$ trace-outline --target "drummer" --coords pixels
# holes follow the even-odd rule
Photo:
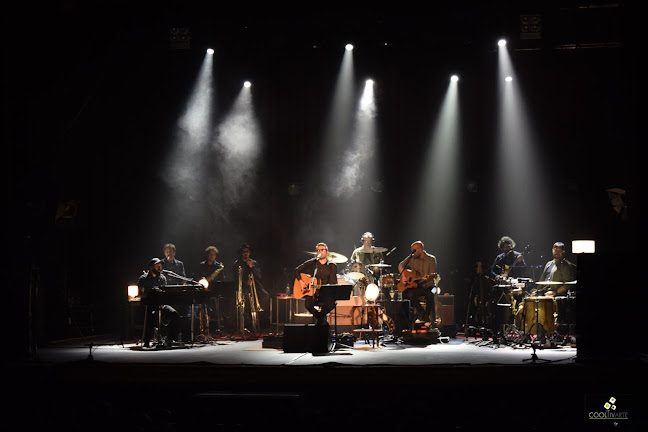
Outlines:
[[[371,264],[380,264],[383,260],[383,252],[387,249],[376,247],[374,245],[375,238],[371,232],[364,232],[361,237],[362,245],[353,251],[350,260],[352,262],[358,262],[363,264],[375,273],[379,270],[377,267],[372,267]]]
[[[554,242],[552,249],[553,259],[547,262],[538,280],[540,282],[546,281],[557,282],[571,282],[576,280],[576,266],[565,258],[565,244],[562,242]],[[547,296],[567,295],[567,285],[548,285],[549,290],[544,293]]]

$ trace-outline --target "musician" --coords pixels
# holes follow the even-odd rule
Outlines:
[[[430,320],[430,325],[436,328],[436,313],[435,300],[437,273],[437,260],[435,256],[426,252],[422,241],[416,241],[411,244],[411,254],[398,264],[400,277],[399,290],[404,286],[413,285],[402,292],[403,298],[410,300],[412,307],[421,315]],[[425,297],[425,308],[420,301],[420,297]]]
[[[148,265],[148,271],[144,272],[139,278],[138,285],[142,301],[146,301],[149,296],[154,295],[153,291],[167,285],[167,280],[164,274],[162,274],[162,261],[157,258],[153,258]],[[170,347],[174,341],[178,339],[180,322],[180,316],[174,308],[168,305],[160,305],[159,310],[161,311],[162,325],[167,326],[168,330],[165,344]],[[159,324],[157,307],[150,307],[146,316],[144,325],[146,330],[144,337],[144,347],[149,347],[150,343],[155,327]],[[158,329],[158,334],[161,334],[162,329]],[[163,344],[159,340],[158,344]]]
[[[223,281],[224,277],[223,271],[224,265],[216,260],[220,251],[214,246],[209,246],[205,249],[206,259],[198,264],[198,269],[194,274],[194,279],[199,281],[204,277],[209,283]]]
[[[496,280],[508,278],[515,278],[524,277],[526,272],[526,265],[524,257],[521,253],[514,250],[516,243],[510,236],[502,236],[498,242],[498,247],[501,251],[494,260],[494,262],[489,271],[490,277]]]
[[[316,279],[316,285],[337,284],[337,264],[328,260],[328,247],[325,243],[321,242],[316,245],[316,257],[310,259],[297,266],[294,271],[294,277],[305,291],[308,285],[301,279],[301,274],[307,274]],[[305,296],[305,307],[313,316],[315,321],[315,325],[328,325],[326,317],[329,312],[334,309],[336,305],[335,300],[322,298],[317,294]]]
[[[243,243],[238,250],[238,254],[239,258],[236,259],[231,267],[231,273],[233,280],[238,281],[240,276],[242,283],[242,288],[245,299],[249,299],[252,287],[256,288],[256,296],[258,297],[260,306],[262,310],[257,313],[260,329],[270,329],[270,294],[263,288],[262,281],[262,272],[258,262],[251,258],[252,248],[247,243]],[[249,306],[245,309],[250,311]],[[239,268],[241,273],[239,274]]]
[[[176,247],[173,243],[168,243],[163,246],[163,251],[165,258],[163,261],[163,269],[166,270],[171,271],[183,277],[186,277],[185,267],[183,262],[175,258],[176,254]],[[184,284],[187,282],[185,280],[172,276],[168,276],[167,279],[169,285],[177,285]]]
[[[375,238],[371,232],[364,232],[361,237],[362,245],[353,251],[350,258],[352,262],[359,262],[365,265],[377,264],[383,261],[383,257],[382,248],[380,251],[376,251],[374,246]]]
[[[541,281],[549,281],[568,282],[576,280],[576,266],[565,258],[565,244],[562,242],[554,242],[552,249],[553,259],[547,262],[538,280]],[[549,290],[544,294],[548,296],[563,295],[567,293],[567,288],[564,284],[557,286],[549,286]]]
[[[205,249],[206,259],[198,264],[198,269],[193,275],[193,279],[199,282],[204,278],[209,284],[207,288],[213,293],[220,294],[215,286],[218,282],[222,282],[224,278],[223,269],[224,271],[224,265],[216,260],[220,251],[214,246],[210,245]],[[199,317],[199,323],[202,331],[208,324],[209,317],[216,311],[207,304],[195,305],[194,314]],[[211,295],[210,300],[216,301],[216,307],[218,307],[218,301]],[[189,306],[189,313],[186,315],[189,316],[191,308]]]

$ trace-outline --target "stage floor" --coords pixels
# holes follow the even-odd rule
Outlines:
[[[219,430],[252,430],[273,425],[292,430],[304,425],[310,430],[353,430],[364,427],[409,431],[414,427],[427,427],[437,430],[462,430],[488,426],[504,430],[527,431],[549,428],[560,430],[634,430],[644,423],[646,364],[644,355],[636,359],[587,359],[579,356],[579,346],[535,347],[528,345],[501,344],[458,336],[445,342],[429,344],[382,343],[378,346],[364,340],[322,353],[286,352],[279,348],[264,348],[264,339],[245,340],[225,337],[204,343],[166,349],[144,349],[133,341],[112,340],[106,336],[91,339],[60,341],[34,350],[29,360],[12,365],[21,382],[14,401],[21,401],[16,412],[29,414],[28,406],[44,408],[45,414],[34,419],[44,426],[60,423],[80,429],[86,424],[130,430],[187,430],[203,427]],[[591,420],[588,415],[602,397],[615,397],[631,416],[630,421]],[[97,411],[101,411],[103,422],[96,419]]]

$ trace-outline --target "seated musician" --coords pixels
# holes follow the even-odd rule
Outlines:
[[[427,321],[429,318],[429,322],[432,327],[437,327],[436,316],[435,295],[437,272],[437,261],[435,256],[430,254],[425,251],[423,242],[419,241],[415,241],[411,246],[411,254],[398,264],[400,279],[398,288],[402,293],[403,298],[409,299],[413,309]],[[420,301],[420,297],[425,297],[425,308]]]
[[[374,244],[375,238],[371,232],[364,232],[361,237],[362,245],[354,250],[351,255],[350,262],[358,262],[371,267],[371,264],[377,264],[382,262],[383,258],[382,249],[375,249]],[[372,268],[372,272],[378,269]]]
[[[316,257],[310,259],[297,266],[294,271],[295,283],[295,289],[301,288],[302,291],[298,297],[305,296],[305,307],[313,316],[315,321],[315,325],[328,325],[326,317],[329,312],[334,309],[336,305],[335,300],[327,299],[321,299],[316,287],[327,284],[337,284],[337,265],[328,259],[328,246],[324,243],[319,242],[316,246]],[[301,275],[310,275],[311,279],[309,285]]]
[[[565,244],[562,242],[555,242],[552,248],[553,259],[547,262],[538,280],[541,281],[564,282],[570,282],[576,280],[576,266],[565,258]],[[564,285],[555,286],[550,285],[548,290],[544,294],[547,296],[566,295],[567,291],[567,287]]]
[[[174,308],[168,305],[151,305],[154,307],[148,308],[144,324],[145,330],[143,346],[148,348],[154,331],[154,327],[159,324],[158,313],[158,308],[161,312],[161,321],[163,326],[167,326],[168,330],[165,343],[167,346],[171,346],[178,338],[179,332],[180,316]],[[168,284],[165,276],[162,272],[162,261],[157,258],[153,258],[148,265],[148,271],[144,272],[139,278],[138,285],[142,301],[145,302],[154,295],[153,291]],[[158,337],[161,338],[162,329],[158,329]],[[162,341],[158,340],[158,345],[162,345]]]

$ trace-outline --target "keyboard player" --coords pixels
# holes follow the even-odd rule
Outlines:
[[[163,327],[167,326],[165,345],[170,346],[178,339],[180,320],[180,316],[174,308],[168,305],[157,305],[155,300],[156,296],[156,291],[167,284],[167,280],[162,271],[163,262],[157,258],[152,258],[148,264],[148,269],[139,278],[138,285],[143,304],[147,304],[144,326],[144,335],[143,346],[147,348],[150,347],[150,343],[155,327],[159,325],[158,310],[161,312],[161,322]],[[162,328],[158,330],[158,338],[161,339]],[[158,340],[158,345],[162,345],[161,340]]]

